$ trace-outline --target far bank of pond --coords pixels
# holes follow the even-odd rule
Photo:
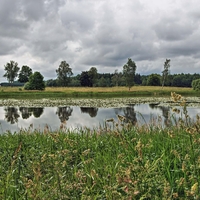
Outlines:
[[[31,99],[0,99],[0,106],[15,106],[32,107],[44,107],[65,106],[70,106],[91,107],[97,107],[97,108],[101,107],[108,108],[112,107],[115,108],[122,107],[126,106],[130,104],[151,104],[163,106],[174,106],[179,105],[179,102],[174,102],[170,96],[168,97],[160,97],[154,96],[156,97],[132,97],[110,98],[53,98]],[[186,97],[184,98],[187,104],[187,106],[192,106],[199,107],[200,105],[200,97]]]

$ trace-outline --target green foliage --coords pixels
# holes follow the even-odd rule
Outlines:
[[[160,75],[156,74],[152,74],[148,77],[147,81],[147,85],[150,86],[160,86],[161,84],[161,80],[159,79],[161,79]]]
[[[95,67],[91,67],[89,71],[88,70],[88,74],[92,87],[94,86],[97,80],[98,76],[97,69]]]
[[[200,89],[200,79],[195,79],[197,80],[193,80],[192,83],[192,88],[195,90],[199,91]]]
[[[60,86],[68,86],[68,83],[69,85],[71,79],[69,78],[73,75],[72,70],[69,65],[66,61],[61,61],[61,62],[58,69],[56,70],[57,76],[58,81]]]
[[[24,83],[28,82],[29,78],[32,73],[32,69],[28,66],[22,66],[22,67],[19,74],[18,79],[19,82]]]
[[[111,78],[112,84],[115,86],[119,86],[122,81],[122,76],[124,75],[120,72],[117,71],[119,70],[115,70],[113,76]]]
[[[31,76],[30,74],[29,80],[30,81],[26,83],[24,87],[25,90],[44,90],[45,88],[45,83],[43,79],[45,78],[39,73],[41,72],[34,72]]]
[[[101,87],[107,87],[107,83],[106,79],[102,76],[99,80],[98,82],[98,86]]]
[[[7,72],[2,76],[5,77],[6,77],[9,83],[13,83],[15,79],[18,75],[18,72],[20,68],[18,67],[18,63],[13,61],[10,61],[10,63],[8,63],[4,66],[4,70]]]
[[[135,62],[131,60],[133,59],[128,58],[128,59],[127,63],[123,66],[123,74],[125,78],[126,82],[127,87],[128,85],[129,91],[130,89],[134,84],[134,80],[136,68],[137,68]]]
[[[92,83],[88,73],[88,71],[82,71],[81,75],[80,76],[80,82],[81,86],[90,87],[92,87]]]
[[[170,59],[166,59],[165,63],[164,64],[164,70],[162,72],[162,87],[163,89],[166,80],[169,73],[170,63]]]

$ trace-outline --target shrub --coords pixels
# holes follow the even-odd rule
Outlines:
[[[45,88],[45,83],[43,79],[45,78],[39,73],[41,72],[35,72],[34,74],[30,75],[29,80],[30,81],[26,83],[24,87],[25,90],[44,90]]]
[[[200,79],[195,79],[197,80],[193,80],[192,83],[192,88],[195,90],[200,90]]]
[[[160,86],[161,84],[160,75],[156,74],[152,74],[148,77],[147,81],[147,85],[150,86]]]

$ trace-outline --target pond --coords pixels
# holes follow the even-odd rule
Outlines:
[[[153,104],[130,104],[123,107],[110,108],[96,107],[65,106],[43,107],[37,107],[5,106],[0,106],[0,132],[1,134],[8,131],[12,132],[12,133],[21,131],[19,129],[37,129],[43,132],[46,126],[50,131],[54,131],[59,130],[61,126],[69,129],[73,129],[86,127],[91,128],[96,128],[100,126],[105,126],[106,120],[113,118],[116,122],[118,120],[117,116],[119,115],[125,117],[127,121],[131,122],[134,125],[139,124],[152,123],[156,121],[161,121],[162,126],[168,126],[171,116],[174,112],[172,111],[172,107],[168,106],[161,106]],[[194,119],[197,114],[200,114],[200,107],[188,107],[188,112],[190,117]],[[181,116],[181,112],[175,115],[178,117]]]

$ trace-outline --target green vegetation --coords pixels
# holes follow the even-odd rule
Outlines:
[[[197,80],[193,80],[192,83],[192,87],[194,90],[199,91],[200,89],[200,79],[195,79]]]
[[[45,83],[43,79],[45,78],[39,73],[41,72],[34,72],[34,73],[30,75],[29,80],[25,85],[24,88],[26,90],[44,90],[45,88]]]
[[[128,91],[126,87],[92,87],[47,87],[46,86],[45,91],[41,91],[33,90],[35,91],[28,90],[24,90],[23,87],[1,87],[0,95],[0,99],[9,98],[21,99],[36,98],[59,98],[64,97],[62,98],[73,97],[99,97],[103,98],[116,97],[126,97],[149,96],[169,96],[171,92],[175,92],[185,96],[199,96],[199,91],[196,91],[191,88],[170,87],[166,87],[162,89],[158,86],[134,86]]]
[[[4,68],[4,69],[6,73],[2,76],[6,78],[7,78],[7,79],[9,83],[13,83],[15,79],[18,75],[18,71],[21,69],[18,67],[18,63],[14,61],[11,61],[5,65]]]
[[[135,73],[137,67],[134,61],[131,60],[133,59],[128,58],[128,59],[127,63],[123,66],[123,74],[126,81],[126,85],[129,89],[129,92],[132,86],[133,86],[135,82],[134,83]]]
[[[172,100],[180,103],[183,118],[178,119],[172,117],[168,127],[162,128],[162,123],[159,118],[151,124],[147,124],[142,126],[125,123],[126,119],[122,116],[118,116],[118,122],[111,119],[107,119],[105,125],[93,130],[87,129],[71,130],[66,129],[63,123],[57,132],[51,132],[47,125],[42,132],[33,130],[31,124],[29,129],[20,131],[20,133],[12,134],[8,132],[4,134],[0,135],[0,145],[1,149],[0,154],[1,161],[0,168],[0,199],[199,199],[200,189],[200,137],[199,133],[200,127],[200,118],[198,115],[195,122],[192,122],[187,114],[187,108],[184,98],[176,93],[172,93]],[[175,112],[181,112],[177,109],[174,109]]]

